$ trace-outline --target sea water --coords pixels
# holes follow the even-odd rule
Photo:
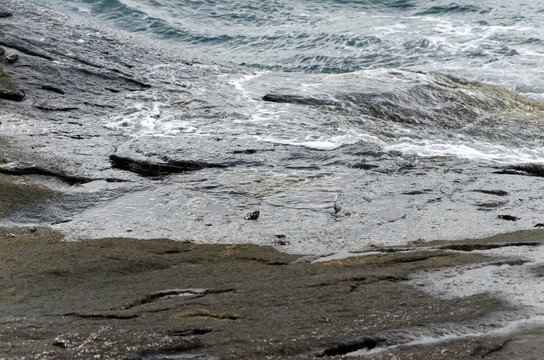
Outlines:
[[[265,127],[272,122],[282,121],[285,132],[264,131],[261,140],[328,150],[362,140],[376,143],[385,149],[423,156],[441,155],[512,162],[539,161],[544,159],[544,151],[539,136],[527,138],[525,133],[519,134],[517,128],[493,128],[493,134],[480,134],[477,125],[471,124],[456,128],[455,134],[440,131],[415,137],[413,127],[384,124],[355,114],[356,120],[335,114],[316,119],[314,114],[300,114],[300,110],[280,109],[251,102],[271,90],[304,94],[333,96],[339,92],[361,91],[360,83],[378,87],[377,91],[402,86],[404,82],[432,83],[434,79],[416,72],[438,71],[496,85],[536,99],[544,99],[544,57],[542,33],[544,8],[537,0],[520,4],[509,1],[461,2],[439,1],[293,1],[287,0],[267,2],[256,1],[128,0],[34,0],[34,2],[119,29],[180,46],[191,56],[244,66],[253,74],[228,79],[239,93],[242,116],[250,116],[250,121],[238,122],[238,128]],[[106,126],[129,128],[132,135],[142,136],[197,131],[204,133],[213,131],[169,115],[157,119],[157,115],[166,104],[159,102],[152,104],[136,104],[134,113]],[[330,123],[331,116],[344,120]],[[216,129],[224,124],[215,123],[211,126]],[[412,103],[413,107],[429,105]],[[274,84],[273,89],[262,84]],[[409,101],[404,96],[397,101]],[[503,137],[496,131],[507,132]]]

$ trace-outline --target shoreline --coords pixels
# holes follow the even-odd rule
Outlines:
[[[4,112],[0,164],[0,218],[6,226],[0,228],[0,359],[210,359],[361,358],[365,359],[424,358],[465,359],[476,358],[509,359],[539,358],[544,351],[544,311],[477,288],[468,296],[449,288],[452,294],[431,294],[444,278],[466,277],[490,269],[512,270],[514,274],[492,279],[498,290],[521,279],[537,281],[544,275],[544,265],[514,250],[538,251],[544,242],[543,230],[524,230],[478,239],[412,242],[401,246],[359,244],[370,251],[327,257],[286,253],[289,243],[311,241],[327,250],[356,228],[358,242],[366,232],[349,208],[360,209],[359,189],[344,193],[338,204],[324,184],[332,202],[318,214],[324,227],[291,234],[281,230],[297,209],[275,219],[273,203],[265,212],[259,199],[282,184],[273,182],[254,189],[239,189],[242,180],[261,184],[262,178],[248,179],[243,171],[223,184],[207,180],[224,175],[209,173],[173,184],[169,191],[189,183],[202,183],[202,187],[179,196],[170,209],[184,207],[194,194],[206,198],[214,188],[216,201],[227,191],[244,196],[232,198],[230,208],[223,213],[211,202],[195,213],[189,205],[174,221],[181,232],[188,231],[181,219],[194,226],[193,235],[224,227],[221,239],[235,244],[201,244],[164,239],[104,238],[67,242],[54,224],[67,223],[82,212],[149,186],[142,176],[156,176],[205,168],[216,169],[231,163],[254,164],[262,154],[277,154],[266,163],[269,168],[286,159],[296,168],[307,169],[306,153],[241,142],[222,146],[215,138],[201,155],[200,139],[184,143],[189,153],[178,155],[178,146],[165,146],[167,158],[157,160],[155,142],[140,146],[89,122],[127,111],[126,97],[157,85],[146,76],[147,59],[156,57],[155,51],[140,44],[132,51],[121,34],[109,34],[107,41],[91,27],[71,19],[71,28],[86,47],[76,40],[58,43],[46,21],[28,25],[31,20],[44,18],[50,12],[24,2],[12,1],[0,7],[0,18],[4,16],[3,7],[16,15],[2,23],[6,27],[0,38],[7,55],[19,55],[17,62],[0,64],[0,110]],[[457,196],[447,201],[433,189],[456,181],[468,184],[497,169],[475,170],[458,177],[446,164],[436,168],[427,186],[421,174],[389,184],[392,189],[403,183],[403,201],[417,201],[428,213],[446,211],[467,221],[466,233],[477,235],[483,222],[470,221],[472,213],[488,214],[486,228],[499,231],[533,226],[540,212],[522,199],[538,200],[534,192],[541,168],[516,169],[496,176],[524,175],[523,187],[510,178],[496,177],[492,181],[448,190]],[[374,219],[385,243],[400,239],[381,226],[405,220],[393,205],[382,209],[383,216]],[[198,80],[212,71],[183,59],[187,78],[186,87],[203,85]],[[258,209],[271,228],[258,234],[262,222],[246,221],[243,216]],[[462,222],[451,221],[448,228],[437,222],[433,232],[448,235]],[[447,210],[466,195],[469,212]],[[105,224],[90,219],[80,227],[92,233]],[[136,234],[122,215],[117,226],[128,235]],[[317,224],[315,211],[296,218]],[[366,171],[374,167],[358,159],[354,166]],[[64,235],[80,239],[80,234],[66,226]],[[257,240],[278,246],[248,244],[255,232]],[[216,159],[217,149],[229,149],[227,158]],[[67,16],[52,22],[60,33]],[[49,226],[6,227],[13,222]],[[177,52],[159,54],[175,62]],[[125,208],[142,200],[138,198],[117,207]],[[507,195],[521,204],[509,206]],[[418,223],[407,220],[406,230]],[[378,180],[374,185],[379,190],[385,185]],[[324,241],[318,236],[326,232],[330,236]],[[113,215],[104,211],[104,221]]]

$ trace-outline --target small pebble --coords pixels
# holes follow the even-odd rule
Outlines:
[[[20,57],[20,56],[16,54],[11,54],[13,55],[8,55],[5,59],[6,62],[10,64],[12,64],[18,61]]]
[[[246,215],[245,219],[248,220],[256,220],[258,219],[260,215],[260,211],[256,210]]]
[[[512,221],[516,221],[520,219],[520,218],[515,216],[509,215],[499,215],[496,217],[503,220]]]

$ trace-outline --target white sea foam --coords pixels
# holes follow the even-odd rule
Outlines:
[[[415,155],[423,157],[455,157],[473,160],[478,160],[491,161],[504,164],[525,163],[540,163],[544,162],[544,147],[530,148],[511,148],[497,144],[493,144],[484,142],[476,143],[472,141],[467,143],[446,143],[434,141],[430,139],[420,140],[414,140],[405,138],[400,141],[384,146],[384,151],[397,151],[407,155]]]
[[[513,312],[491,314],[470,322],[442,324],[388,331],[375,335],[387,339],[388,345],[369,350],[363,349],[346,354],[352,356],[368,355],[410,346],[431,345],[449,341],[461,340],[486,336],[501,336],[524,329],[542,325],[544,321],[544,284],[535,269],[541,269],[544,264],[544,246],[518,246],[516,247],[505,247],[488,250],[477,250],[473,252],[491,256],[497,256],[497,260],[507,258],[524,261],[518,265],[491,262],[482,264],[460,266],[443,269],[422,271],[413,275],[409,283],[433,296],[443,299],[450,299],[485,294],[498,298],[521,309]]]
[[[510,334],[521,329],[535,327],[541,325],[544,321],[544,316],[538,315],[514,315],[501,314],[477,320],[472,323],[458,324],[451,323],[442,325],[435,325],[427,327],[409,328],[393,331],[389,331],[376,335],[393,339],[393,344],[386,346],[378,347],[369,350],[363,349],[346,354],[348,356],[362,356],[382,353],[396,350],[403,347],[436,345],[443,342],[464,340],[486,336],[498,336]],[[395,344],[395,337],[399,338]]]
[[[312,261],[312,263],[329,262],[327,261],[341,260],[353,257],[359,257],[384,254],[382,252],[378,251],[356,252],[348,252],[342,251],[344,252],[339,252],[334,254],[318,258]]]
[[[266,137],[260,136],[255,137],[257,140],[279,144],[305,147],[316,150],[329,151],[337,149],[344,145],[354,144],[365,140],[378,141],[376,138],[368,135],[341,135],[329,137],[321,137],[315,140],[309,139],[304,140],[296,139],[284,139],[267,136]]]
[[[486,293],[504,300],[516,306],[529,307],[536,313],[544,316],[544,285],[537,273],[532,269],[540,269],[544,264],[544,246],[521,246],[496,249],[476,251],[478,253],[494,256],[499,258],[510,257],[523,260],[525,262],[519,265],[497,264],[492,263],[481,265],[469,265],[416,274],[411,282],[423,290],[437,297],[448,299]]]

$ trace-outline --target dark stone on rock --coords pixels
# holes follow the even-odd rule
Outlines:
[[[516,221],[520,219],[520,218],[515,216],[509,215],[499,215],[496,217],[503,220],[512,221]]]
[[[260,215],[260,211],[256,210],[257,211],[250,212],[250,213],[246,215],[245,219],[248,220],[256,220],[258,219]]]
[[[2,18],[11,17],[13,14],[9,12],[5,11],[0,11],[0,18]]]
[[[18,61],[20,57],[20,56],[16,54],[11,54],[13,55],[8,55],[5,59],[6,62],[10,64],[12,64]]]
[[[53,346],[55,346],[65,349],[67,347],[66,343],[61,340],[56,340],[53,342]]]
[[[168,160],[164,162],[154,162],[150,160],[139,160],[113,154],[109,157],[113,168],[130,171],[142,176],[161,176],[176,173],[180,173],[199,170],[206,168],[222,168],[227,166],[223,164],[215,164],[191,160]]]
[[[292,244],[291,243],[285,239],[285,235],[275,235],[278,239],[272,242],[273,245],[283,246],[287,246]]]

